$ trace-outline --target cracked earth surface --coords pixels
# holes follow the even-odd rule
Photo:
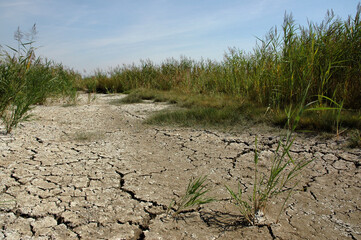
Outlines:
[[[37,107],[32,110],[33,120],[21,124],[12,135],[0,135],[0,234],[0,239],[361,239],[361,149],[348,149],[343,146],[344,139],[323,140],[315,136],[298,135],[291,151],[295,158],[316,159],[300,174],[298,189],[290,198],[278,224],[245,227],[238,224],[239,216],[224,186],[236,189],[238,182],[246,189],[252,188],[254,142],[257,135],[261,162],[260,168],[266,169],[277,143],[277,130],[261,131],[252,128],[236,133],[226,133],[201,129],[147,126],[141,123],[151,112],[170,107],[162,103],[145,103],[116,106],[109,103],[123,95],[98,95],[95,101],[87,104],[86,95],[82,95],[77,106],[64,107],[59,102]],[[176,221],[166,217],[165,211],[170,201],[183,193],[191,176],[208,175],[211,196],[221,200],[198,209],[181,214],[181,218]],[[270,219],[278,214],[281,199],[275,199],[266,211]]]

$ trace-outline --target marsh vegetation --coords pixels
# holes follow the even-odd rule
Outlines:
[[[124,101],[135,102],[144,99],[164,100],[178,104],[189,109],[171,113],[162,113],[149,122],[171,122],[188,124],[186,119],[204,122],[233,124],[240,118],[249,118],[249,114],[259,118],[270,119],[272,123],[283,126],[288,121],[284,110],[290,106],[299,104],[303,98],[302,94],[309,85],[306,103],[314,103],[298,125],[300,129],[340,132],[339,127],[360,129],[361,87],[361,53],[361,27],[360,20],[361,6],[358,5],[356,15],[345,20],[335,17],[334,11],[328,11],[324,20],[320,23],[309,22],[307,26],[297,25],[291,14],[286,14],[282,26],[271,29],[264,38],[259,40],[252,52],[247,53],[237,48],[229,48],[221,62],[206,60],[196,61],[183,56],[178,60],[170,58],[157,65],[150,60],[141,61],[140,65],[125,65],[114,68],[106,72],[99,70],[92,76],[85,78],[83,87],[91,91],[104,92],[127,92],[132,94]]]
[[[223,61],[204,60],[196,61],[183,56],[178,60],[170,58],[157,65],[150,60],[144,60],[138,65],[125,65],[116,67],[107,71],[97,70],[93,75],[82,78],[79,74],[49,60],[36,57],[34,47],[36,32],[35,25],[28,34],[17,29],[15,36],[19,48],[2,49],[0,64],[1,117],[9,133],[21,120],[26,120],[26,114],[33,104],[43,103],[47,97],[56,95],[67,96],[74,100],[77,90],[86,90],[89,94],[89,103],[96,92],[109,93],[132,93],[123,101],[134,102],[149,99],[156,101],[169,101],[185,108],[175,112],[157,114],[149,123],[170,123],[190,125],[196,124],[221,125],[233,125],[246,119],[254,121],[266,121],[281,126],[286,123],[287,117],[284,110],[290,106],[300,104],[304,90],[309,86],[306,103],[313,103],[311,111],[306,112],[298,125],[300,129],[315,131],[329,131],[339,133],[345,128],[361,129],[360,111],[361,107],[361,58],[361,26],[360,21],[361,7],[359,3],[355,16],[350,16],[345,20],[336,17],[332,10],[327,12],[324,20],[320,23],[309,22],[308,26],[299,26],[294,20],[292,14],[285,14],[283,25],[271,29],[263,39],[259,38],[257,44],[251,52],[246,52],[235,47],[227,49]]]

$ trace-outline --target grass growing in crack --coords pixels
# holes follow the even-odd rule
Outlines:
[[[198,206],[209,203],[215,201],[215,199],[210,197],[205,197],[204,195],[210,190],[208,189],[207,188],[207,184],[205,184],[206,180],[207,180],[207,176],[201,176],[195,179],[191,178],[189,182],[186,190],[184,194],[179,200],[180,201],[172,200],[170,203],[167,210],[166,215],[168,215],[170,211],[174,208],[175,209],[173,214],[172,215],[173,217],[177,217],[179,213],[190,208]]]
[[[234,203],[238,208],[241,214],[249,225],[255,225],[260,223],[266,207],[269,201],[281,194],[287,194],[284,200],[281,204],[281,208],[276,220],[278,222],[280,216],[284,208],[287,201],[298,183],[298,181],[294,182],[294,178],[300,174],[303,168],[313,161],[313,159],[309,160],[304,159],[298,160],[293,159],[290,153],[290,150],[294,141],[293,133],[300,120],[303,113],[312,103],[305,105],[308,88],[307,86],[300,106],[293,110],[291,106],[286,112],[287,118],[287,132],[285,136],[281,136],[271,161],[271,169],[266,173],[259,172],[258,167],[259,161],[257,149],[257,138],[255,139],[254,162],[254,172],[253,191],[246,201],[242,190],[239,185],[237,193],[227,186],[226,187]]]
[[[259,160],[257,150],[257,146],[254,152],[254,176],[253,191],[251,196],[249,196],[248,200],[244,200],[243,192],[239,185],[237,193],[235,192],[226,186],[226,187],[232,198],[235,204],[238,208],[241,214],[245,219],[248,224],[253,225],[260,223],[260,219],[264,215],[264,211],[270,199],[277,197],[279,194],[288,193],[282,204],[277,220],[278,221],[280,215],[283,210],[285,205],[291,194],[297,185],[297,183],[291,183],[294,178],[298,175],[303,168],[314,160],[308,160],[294,161],[289,152],[294,140],[287,136],[283,143],[280,139],[272,161],[272,167],[268,174],[260,173],[258,169]],[[257,138],[255,143],[257,145]]]

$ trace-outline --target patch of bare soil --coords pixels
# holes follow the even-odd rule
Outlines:
[[[21,124],[12,135],[0,135],[0,229],[0,239],[361,239],[361,149],[346,149],[343,145],[344,139],[321,140],[311,136],[298,136],[291,151],[295,158],[315,158],[299,177],[298,190],[290,198],[278,224],[247,227],[241,225],[239,213],[231,203],[225,185],[235,189],[239,181],[247,190],[252,188],[254,140],[257,134],[262,164],[260,167],[266,169],[277,143],[277,133],[251,129],[238,133],[229,133],[187,128],[156,127],[143,125],[142,121],[149,113],[169,107],[161,103],[146,103],[116,106],[109,103],[123,95],[97,95],[96,100],[87,105],[87,96],[81,95],[81,101],[75,106],[66,107],[55,103],[36,107],[32,110],[33,120]],[[166,217],[165,211],[170,201],[183,193],[191,176],[207,175],[212,189],[211,194],[221,200],[183,214],[176,220]],[[271,219],[277,216],[281,199],[275,199],[266,211]]]

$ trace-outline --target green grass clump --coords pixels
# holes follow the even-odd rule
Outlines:
[[[284,207],[292,192],[296,187],[298,182],[294,183],[293,179],[300,174],[301,170],[314,160],[304,160],[306,159],[296,160],[292,158],[289,152],[292,146],[294,140],[289,133],[284,140],[280,140],[277,148],[272,159],[272,166],[268,173],[262,173],[258,171],[259,160],[257,150],[257,138],[256,141],[256,147],[254,153],[254,175],[253,192],[247,197],[244,196],[243,191],[239,185],[237,193],[226,186],[227,189],[234,203],[238,208],[247,224],[256,225],[260,223],[260,218],[264,215],[266,207],[271,199],[276,198],[278,195],[287,193],[286,197],[281,205],[280,212],[276,221],[277,221]]]
[[[290,153],[294,140],[293,134],[304,112],[309,104],[305,105],[306,96],[309,88],[307,87],[300,106],[293,110],[291,106],[287,112],[287,122],[286,124],[287,132],[285,136],[281,136],[276,149],[271,160],[271,167],[265,172],[260,172],[258,169],[259,162],[257,146],[257,138],[255,139],[253,191],[248,195],[248,199],[244,197],[243,191],[239,186],[237,191],[235,192],[227,186],[226,187],[234,203],[238,208],[246,223],[250,225],[256,225],[261,223],[261,218],[264,214],[264,211],[270,200],[282,194],[287,194],[281,205],[280,211],[277,218],[277,223],[287,201],[298,184],[298,180],[294,180],[308,164],[314,160],[298,159],[293,159]]]
[[[18,29],[15,35],[18,45],[18,49],[10,48],[13,53],[3,50],[0,54],[0,117],[6,129],[6,133],[10,133],[18,124],[19,122],[27,120],[29,117],[28,113],[34,104],[43,104],[48,97],[61,96],[67,96],[74,101],[76,94],[74,80],[81,77],[73,71],[65,70],[62,65],[57,65],[50,61],[36,58],[32,40],[36,31],[35,24],[30,34],[24,34]],[[24,43],[22,37],[29,36],[29,41]]]
[[[172,215],[173,217],[177,217],[179,213],[190,208],[206,204],[215,201],[215,199],[210,197],[205,197],[205,194],[210,191],[207,188],[207,184],[205,183],[207,179],[207,176],[201,176],[197,178],[196,179],[192,178],[190,180],[187,187],[185,192],[182,197],[180,197],[179,201],[177,201],[173,199],[169,205],[166,214],[168,215],[170,211],[174,208],[174,212]]]
[[[134,103],[140,103],[144,101],[142,100],[157,100],[157,95],[156,91],[148,89],[137,89],[133,91],[125,97],[119,100],[116,101],[118,102],[112,102],[115,103],[127,103],[125,104]],[[159,99],[158,101],[160,101]]]
[[[187,94],[181,93],[183,92],[169,91],[165,91],[150,89],[142,88],[138,88],[140,89],[135,89],[130,91],[128,95],[124,98],[120,99],[118,103],[138,103],[143,101],[144,100],[152,100],[155,102],[168,102],[173,104],[178,102],[183,101],[188,97]],[[112,103],[116,103],[118,102],[114,102]]]

